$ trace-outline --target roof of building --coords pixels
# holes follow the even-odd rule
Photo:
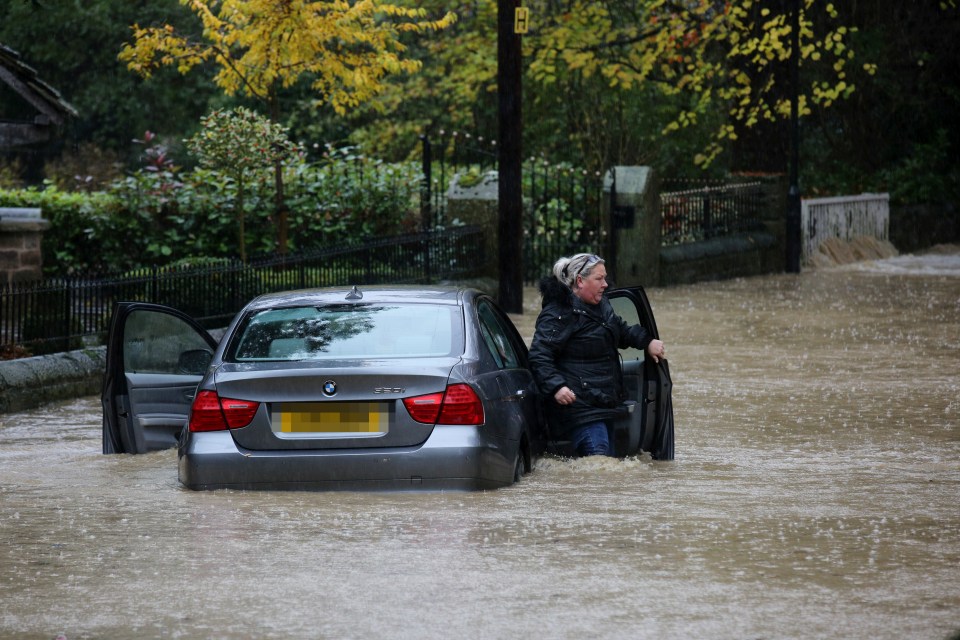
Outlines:
[[[78,111],[61,96],[59,92],[40,78],[36,70],[22,61],[20,53],[0,43],[0,80],[9,86],[38,112],[33,121],[25,122],[0,121],[0,146],[10,146],[41,141],[49,138],[52,129],[61,125],[70,117],[78,117]]]

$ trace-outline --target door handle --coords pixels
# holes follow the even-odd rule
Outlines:
[[[525,399],[527,394],[526,390],[520,389],[513,394],[508,396],[503,399],[506,401],[513,401],[511,402],[521,401]]]

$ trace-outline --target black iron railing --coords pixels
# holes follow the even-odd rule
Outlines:
[[[224,325],[249,300],[262,293],[312,287],[390,283],[427,283],[474,276],[479,265],[484,264],[482,230],[476,227],[457,227],[440,231],[377,239],[361,243],[344,244],[296,256],[275,256],[243,263],[233,260],[210,260],[201,265],[151,268],[120,275],[53,279],[38,283],[0,287],[0,348],[8,350],[17,346],[35,354],[62,351],[82,347],[85,338],[101,341],[106,331],[114,303],[118,301],[146,301],[172,306],[190,315],[206,326]]]
[[[661,193],[661,244],[665,246],[695,242],[760,228],[764,201],[764,193],[760,182],[737,184],[724,184],[680,191]]]
[[[601,172],[589,172],[561,163],[554,163],[541,156],[526,159],[523,164],[523,276],[526,283],[533,284],[549,273],[554,262],[560,257],[582,252],[603,252],[607,239],[602,217],[604,209],[603,179]],[[489,173],[498,171],[497,146],[492,139],[455,132],[442,132],[434,139],[422,137],[423,177],[421,196],[421,217],[426,227],[441,226],[449,223],[447,212],[447,192],[454,180],[460,188],[481,181]]]
[[[602,175],[598,172],[590,172],[560,164],[552,164],[542,158],[533,158],[524,164],[524,281],[533,285],[550,273],[554,262],[562,256],[570,256],[580,252],[606,253],[606,226],[603,221],[604,199],[611,197],[604,193]]]

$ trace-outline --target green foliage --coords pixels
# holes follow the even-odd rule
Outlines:
[[[478,185],[482,182],[488,173],[477,166],[471,166],[457,174],[457,187],[468,189]]]
[[[523,110],[525,148],[592,169],[604,170],[612,164],[653,164],[674,174],[679,169],[691,175],[726,157],[720,153],[737,140],[740,130],[764,122],[778,122],[788,117],[789,12],[782,3],[762,0],[719,3],[707,0],[679,3],[662,0],[571,0],[551,1],[533,0],[523,3],[530,9],[532,29],[522,40],[524,48]],[[368,111],[357,115],[353,139],[393,155],[400,148],[411,148],[411,129],[434,134],[439,128],[486,132],[496,128],[496,1],[428,1],[409,4],[458,11],[459,22],[422,45],[423,72],[414,77],[399,79],[377,103],[388,115],[380,119]],[[853,85],[844,75],[853,54],[848,41],[853,30],[843,25],[832,5],[802,0],[801,58],[820,62],[817,76],[804,76],[801,112],[831,107],[852,93]]]
[[[23,182],[21,177],[23,172],[22,163],[18,158],[10,162],[0,162],[0,189],[18,188],[23,186]]]
[[[931,203],[956,203],[960,198],[960,168],[955,157],[951,152],[947,131],[940,129],[931,142],[918,144],[912,152],[895,165],[880,172],[880,177],[893,202],[900,204]]]
[[[238,107],[231,110],[218,109],[201,118],[201,130],[187,141],[188,150],[199,159],[201,165],[229,174],[239,181],[260,170],[273,168],[275,162],[285,162],[298,151],[298,146],[289,140],[286,128],[244,107]]]
[[[103,149],[89,142],[77,145],[76,149],[67,150],[58,157],[45,163],[44,172],[45,178],[62,190],[69,191],[96,191],[104,189],[114,180],[121,176],[126,163],[118,151]]]
[[[601,171],[613,164],[652,164],[665,178],[720,176],[728,170],[777,172],[786,169],[788,131],[782,121],[787,95],[788,3],[770,0],[731,3],[642,1],[530,1],[532,31],[524,37],[524,150]],[[895,0],[820,3],[804,0],[801,80],[807,90],[802,127],[801,188],[805,196],[888,190],[901,200],[954,197],[960,152],[960,90],[955,83],[960,19],[956,2],[905,3]],[[0,4],[0,40],[14,49],[81,112],[63,144],[76,157],[49,167],[60,191],[77,188],[76,175],[93,189],[105,188],[94,148],[113,150],[130,166],[145,150],[129,143],[149,128],[174,141],[189,137],[212,106],[234,106],[215,83],[216,64],[202,64],[186,75],[159,58],[149,80],[130,73],[116,57],[123,44],[134,41],[130,25],[170,25],[185,43],[206,40],[195,12],[177,0],[85,0],[79,3],[12,1]],[[497,129],[496,58],[496,4],[490,0],[397,0],[394,5],[426,10],[432,17],[454,12],[458,19],[443,29],[395,34],[404,59],[423,66],[418,74],[390,73],[377,79],[384,91],[341,116],[313,88],[310,72],[291,86],[270,85],[276,108],[299,141],[346,141],[392,162],[418,158],[420,134],[435,138],[441,129],[491,135]],[[118,266],[140,260],[173,260],[194,251],[218,255],[236,254],[232,210],[237,193],[236,180],[222,173],[148,171],[145,167],[109,188],[127,217],[110,225],[133,258],[118,250],[101,259],[77,239],[77,259],[65,255],[60,264],[74,268],[99,262]],[[302,162],[284,171],[290,187],[291,249],[385,225],[373,206],[395,207],[337,177],[358,161],[340,157],[322,178]],[[273,249],[276,233],[269,210],[275,189],[258,177],[246,192],[251,252]],[[45,159],[33,148],[19,159],[28,166],[0,166],[0,187],[19,187],[27,169],[33,181]],[[704,172],[693,161],[719,130],[728,136],[716,141],[729,148]],[[276,30],[273,44],[323,44],[306,29]],[[775,118],[719,94],[749,87]],[[10,93],[0,92],[0,116],[33,115],[11,109]],[[84,227],[102,235],[104,223],[89,222],[74,234],[82,241]],[[743,115],[753,128],[720,129]],[[289,3],[255,3],[275,14]],[[200,3],[220,12],[231,3]],[[231,22],[228,29],[237,36],[243,25]],[[252,51],[239,46],[229,52],[241,56]],[[645,67],[655,53],[663,64]],[[69,55],[65,55],[63,33],[69,33]],[[723,36],[705,47],[706,36]],[[710,90],[713,102],[699,99]]]
[[[960,110],[960,89],[954,79],[960,63],[960,51],[954,44],[960,36],[960,13],[956,6],[941,7],[933,3],[904,3],[893,0],[868,0],[856,3],[836,3],[842,19],[860,27],[851,38],[851,46],[858,51],[858,64],[848,66],[848,82],[856,84],[858,90],[851,100],[840,102],[828,111],[815,110],[802,129],[801,189],[807,195],[837,195],[886,190],[897,203],[956,202],[960,169],[960,129],[956,115]],[[802,73],[816,73],[819,69],[804,67]]]
[[[76,108],[80,116],[69,125],[69,132],[75,143],[92,142],[100,148],[128,152],[130,140],[149,128],[169,134],[188,135],[211,101],[220,94],[212,83],[210,70],[204,69],[187,78],[180,77],[174,70],[164,70],[148,81],[128,72],[116,57],[122,45],[130,37],[130,24],[137,20],[147,24],[163,21],[189,31],[193,24],[191,13],[176,0],[85,0],[81,2],[34,2],[23,0],[11,0],[0,4],[0,41],[20,53],[24,61]],[[10,101],[0,100],[0,114],[9,115]]]
[[[316,96],[341,114],[367,101],[380,92],[384,78],[395,74],[416,72],[421,62],[406,57],[404,44],[399,41],[400,34],[426,33],[443,29],[456,22],[456,14],[449,12],[432,21],[424,8],[407,8],[379,0],[359,2],[277,2],[270,0],[181,0],[196,15],[192,31],[179,29],[170,23],[157,26],[142,21],[132,24],[133,42],[123,46],[118,57],[134,72],[146,78],[163,67],[175,67],[181,75],[207,63],[220,68],[213,81],[229,96],[243,94],[263,101],[275,108],[278,89],[291,87],[306,76]],[[202,26],[202,36],[195,33]]]
[[[43,217],[51,222],[50,228],[45,232],[42,245],[44,271],[48,274],[66,275],[95,271],[111,266],[104,258],[111,255],[136,254],[139,248],[136,236],[127,236],[130,226],[118,215],[118,202],[107,193],[69,193],[60,191],[50,184],[44,189],[32,187],[26,189],[0,190],[0,206],[11,207],[41,207]]]
[[[238,253],[233,212],[240,185],[232,174],[202,167],[181,172],[173,166],[150,165],[114,182],[107,191],[88,193],[62,191],[49,183],[43,188],[0,190],[0,206],[41,208],[51,225],[43,237],[44,271],[49,275],[128,271],[144,266],[173,264],[185,261],[236,257]],[[421,173],[414,163],[388,164],[374,161],[351,149],[329,149],[319,163],[308,163],[300,158],[284,167],[284,179],[288,186],[292,251],[305,251],[334,243],[409,232],[417,229]],[[275,250],[271,202],[275,194],[271,177],[263,172],[247,185],[246,203],[253,215],[245,229],[245,240],[254,253],[265,254]]]
[[[570,216],[570,202],[557,198],[550,198],[537,206],[534,213],[535,217],[535,227],[538,231],[538,240],[544,240],[548,242],[556,240],[549,237],[552,233],[558,238],[568,238],[577,237],[577,235],[584,226],[584,220]],[[546,237],[539,237],[539,230],[544,230]]]
[[[189,151],[199,158],[201,165],[224,173],[232,179],[237,186],[233,209],[237,220],[237,242],[241,260],[246,262],[246,207],[245,194],[248,178],[256,179],[259,172],[272,168],[281,172],[281,165],[296,155],[300,148],[288,139],[286,128],[244,107],[239,107],[232,110],[216,110],[201,119],[201,130],[187,142]]]
[[[291,241],[296,248],[304,249],[340,240],[355,240],[372,236],[397,234],[418,230],[419,191],[423,173],[416,163],[385,163],[371,159],[352,147],[336,149],[329,145],[320,162],[314,165],[301,164],[293,168],[288,180],[290,186],[287,201],[291,211]]]

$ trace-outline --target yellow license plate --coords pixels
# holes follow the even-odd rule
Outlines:
[[[324,402],[322,403],[278,403],[273,406],[273,430],[278,433],[373,434],[387,433],[389,418],[388,404],[380,402],[363,403],[353,402]]]

